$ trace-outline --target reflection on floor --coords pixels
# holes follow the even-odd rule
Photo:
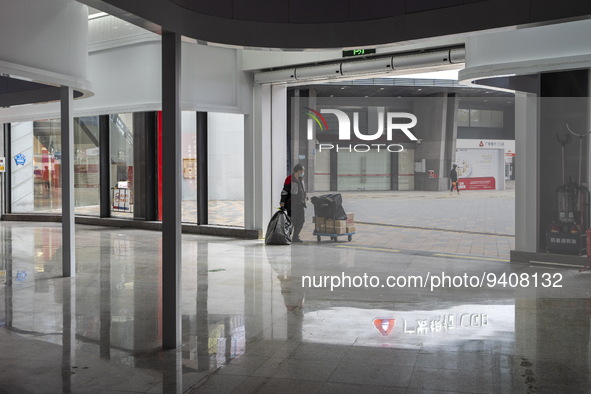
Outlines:
[[[208,203],[208,219],[210,224],[244,228],[244,201],[240,200],[210,200]],[[197,208],[196,201],[186,200],[182,202],[181,215],[181,219],[183,223],[197,223]],[[100,205],[88,205],[75,208],[75,214],[79,215],[100,216]],[[61,212],[61,200],[56,200],[52,206],[37,206],[37,201],[36,199],[35,213],[57,213]],[[133,212],[121,211],[111,211],[111,217],[133,219]]]
[[[419,393],[440,392],[496,393],[587,392],[591,386],[590,369],[591,273],[578,273],[576,269],[414,255],[369,248],[358,249],[341,247],[349,244],[312,242],[291,246],[265,246],[263,242],[183,235],[183,347],[175,351],[160,351],[160,259],[161,237],[158,232],[127,230],[77,225],[77,266],[75,278],[60,278],[60,224],[0,223],[0,393],[38,392],[259,393]]]
[[[370,191],[342,192],[343,206],[347,212],[354,212],[356,222],[356,233],[354,237],[355,244],[377,248],[389,248],[400,249],[407,252],[423,251],[461,255],[482,256],[489,258],[509,260],[511,250],[515,249],[515,196],[514,181],[507,181],[505,190],[490,190],[464,191],[459,195],[451,194],[447,191]],[[244,201],[212,200],[208,202],[209,223],[215,225],[244,227]],[[184,200],[181,205],[182,221],[186,223],[197,223],[197,208],[195,200]],[[306,221],[301,235],[302,239],[311,241],[317,238],[313,235],[314,227],[312,219],[314,212],[313,204],[309,201],[306,213]],[[75,208],[76,214],[99,216],[99,206],[85,206]],[[133,214],[125,212],[111,212],[112,217],[133,218]],[[57,206],[52,210],[48,208],[43,212],[61,212],[61,207]],[[324,194],[328,192],[315,192],[309,196]]]

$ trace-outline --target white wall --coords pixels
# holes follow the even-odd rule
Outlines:
[[[90,52],[88,56],[88,78],[93,85],[95,96],[74,101],[74,116],[91,116],[103,114],[161,110],[161,36],[143,30],[139,32],[137,27],[126,27],[125,23],[110,16],[113,20],[109,23],[101,22],[100,29],[91,28],[91,43],[89,47],[85,40],[85,53]],[[250,86],[253,77],[242,71],[242,58],[236,49],[204,46],[194,43],[182,42],[181,109],[188,111],[209,111],[233,113],[250,113]],[[0,109],[0,122],[9,122],[56,118],[60,116],[58,103],[50,103]],[[101,30],[115,27],[118,31],[129,29],[128,35],[112,34]],[[60,44],[55,42],[48,47],[54,48]]]
[[[37,81],[86,88],[90,87],[87,82],[87,7],[73,0],[0,0],[0,72],[27,78]]]
[[[466,60],[465,69],[459,72],[459,80],[463,82],[495,76],[535,74],[539,72],[587,68],[591,67],[591,20],[582,20],[566,23],[554,24],[500,32],[494,32],[474,35],[466,39]]]
[[[244,120],[242,115],[217,113],[210,113],[208,115],[208,153],[209,157],[208,174],[208,188],[210,200],[244,200]]]

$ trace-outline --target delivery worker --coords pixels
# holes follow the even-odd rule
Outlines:
[[[293,242],[302,242],[299,236],[305,221],[305,216],[306,200],[308,199],[303,179],[306,170],[302,164],[296,164],[293,169],[293,173],[286,178],[284,182],[284,186],[281,193],[281,207],[286,209],[288,214],[292,220],[294,225]]]

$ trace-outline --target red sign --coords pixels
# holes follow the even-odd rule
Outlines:
[[[459,179],[459,183],[460,189],[465,190],[495,190],[496,186],[495,177],[480,177],[478,178],[463,178]]]
[[[388,336],[392,331],[395,325],[395,319],[381,319],[377,318],[373,320],[374,326],[379,332],[380,332],[382,336]]]

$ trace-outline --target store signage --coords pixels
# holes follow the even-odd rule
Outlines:
[[[459,183],[460,189],[471,190],[496,190],[496,181],[494,177],[478,177],[476,178],[460,178]]]
[[[0,172],[5,172],[5,157],[0,157]]]
[[[14,158],[16,166],[17,165],[25,165],[26,159],[25,155],[21,153],[18,153]]]
[[[420,335],[440,333],[444,333],[454,329],[471,328],[482,328],[487,327],[489,323],[488,318],[488,314],[482,313],[465,313],[463,314],[455,314],[445,315],[442,317],[438,316],[433,319],[416,319],[414,324],[404,319],[402,326],[404,334],[411,335]]]
[[[113,188],[112,211],[130,211],[131,190],[126,188]]]
[[[387,336],[391,333],[395,326],[395,319],[384,319],[376,318],[373,322],[375,328],[379,331],[382,336]]]
[[[23,282],[26,280],[27,276],[27,272],[23,270],[18,270],[16,275],[15,280],[18,282]]]

